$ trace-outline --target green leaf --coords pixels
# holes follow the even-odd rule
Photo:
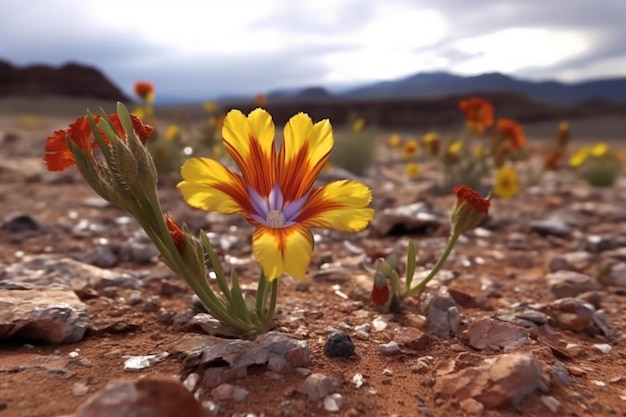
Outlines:
[[[416,260],[415,249],[414,244],[412,240],[410,240],[408,246],[407,257],[406,278],[405,283],[406,289],[410,289],[416,267]]]

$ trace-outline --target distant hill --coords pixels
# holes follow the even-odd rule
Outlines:
[[[0,60],[0,96],[32,96],[36,97],[47,96],[57,96],[121,101],[128,102],[128,97],[102,73],[96,68],[75,63],[69,63],[59,67],[54,67],[46,65],[34,65],[23,67],[17,67],[6,61]]]
[[[540,102],[556,104],[573,104],[591,100],[600,100],[617,103],[626,103],[626,78],[618,78],[588,81],[576,83],[565,83],[554,81],[543,81],[539,82],[523,80],[499,73],[490,73],[474,76],[461,76],[443,72],[434,72],[430,73],[420,73],[401,79],[371,83],[336,93],[332,93],[326,90],[324,96],[318,96],[314,99],[331,101],[340,100],[411,99],[438,98],[453,95],[457,95],[492,92],[517,93]],[[270,93],[268,97],[283,100],[297,100],[302,98],[300,94],[305,94],[312,89],[308,88],[282,90]]]

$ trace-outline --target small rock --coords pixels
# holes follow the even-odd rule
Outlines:
[[[481,416],[484,411],[484,405],[472,398],[467,398],[459,402],[460,409],[464,411],[468,415],[477,416]]]
[[[167,352],[160,354],[147,355],[139,356],[131,356],[126,359],[124,363],[124,370],[139,370],[147,368],[153,366],[153,365],[162,361],[168,356]]]
[[[357,389],[361,387],[365,382],[365,380],[362,374],[358,373],[352,377],[352,382]]]
[[[341,331],[334,331],[328,338],[325,344],[324,349],[325,354],[330,357],[349,357],[355,354],[355,347],[352,341],[349,336],[345,332]]]
[[[400,347],[397,342],[393,341],[391,341],[383,345],[382,343],[380,346],[380,353],[384,356],[393,356],[401,352]]]
[[[39,230],[40,227],[37,221],[28,214],[16,214],[6,217],[0,226],[0,230],[3,230],[15,234],[21,233],[29,231],[34,231]]]
[[[546,277],[549,289],[557,298],[574,297],[585,292],[598,289],[599,287],[598,283],[590,276],[572,271],[564,270],[549,274]]]
[[[336,393],[330,395],[325,397],[323,402],[325,410],[331,412],[339,412],[344,403],[343,395]]]
[[[396,341],[399,346],[404,347],[408,349],[418,351],[427,349],[432,343],[432,337],[426,333],[423,332],[418,329],[410,327],[402,327],[397,329],[394,336],[394,340]]]
[[[570,237],[572,232],[570,227],[562,221],[556,218],[549,218],[549,219],[533,221],[529,222],[529,227],[530,231],[535,232],[543,236],[550,235],[563,238],[567,238]]]
[[[306,395],[310,401],[315,401],[328,396],[334,391],[334,384],[331,378],[319,373],[313,373],[307,377],[301,386],[298,391]]]
[[[585,330],[593,324],[595,310],[592,305],[576,298],[561,298],[551,303],[544,307],[545,312],[550,316],[551,320],[555,326],[565,330],[580,331]]]
[[[77,409],[74,417],[176,417],[180,416],[191,417],[206,417],[203,407],[183,385],[171,378],[149,376],[133,382],[127,382],[109,386],[91,398]]]
[[[77,397],[86,395],[89,390],[89,388],[86,384],[78,382],[73,385],[72,390],[72,394]]]
[[[562,406],[561,402],[552,396],[541,395],[540,398],[541,403],[545,406],[551,411],[556,414],[560,412]]]
[[[594,348],[602,353],[606,354],[610,352],[612,350],[612,346],[608,344],[592,344],[593,348]]]
[[[460,324],[460,315],[456,304],[444,287],[437,294],[428,294],[427,299],[427,319],[426,326],[428,330],[438,336],[445,338],[450,338],[455,336]]]
[[[246,399],[249,393],[248,391],[243,388],[239,387],[229,384],[224,383],[211,390],[211,394],[215,400],[229,400],[242,401]]]

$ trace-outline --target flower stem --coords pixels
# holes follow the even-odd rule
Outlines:
[[[404,297],[406,297],[422,291],[428,283],[439,271],[444,264],[451,253],[459,238],[461,234],[453,229],[451,236],[445,249],[443,253],[427,277],[422,280],[415,286],[411,288],[406,288],[404,293]]]

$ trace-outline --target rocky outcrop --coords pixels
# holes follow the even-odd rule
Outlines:
[[[129,101],[128,97],[100,71],[96,68],[75,63],[68,63],[60,67],[53,67],[46,65],[34,65],[23,67],[16,67],[8,62],[0,60],[0,96],[57,96],[100,99],[105,100],[112,100],[125,102]]]

